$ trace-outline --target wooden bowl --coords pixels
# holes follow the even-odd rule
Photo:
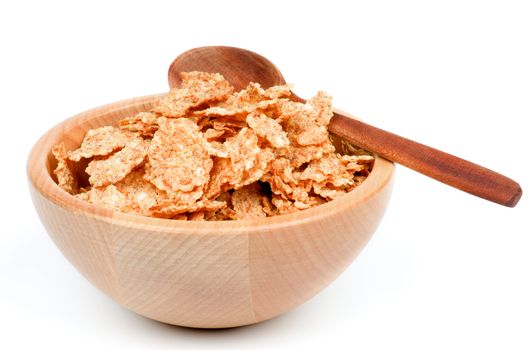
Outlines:
[[[38,141],[29,155],[28,166],[29,186],[34,204],[42,222],[50,236],[68,260],[94,285],[125,307],[146,317],[166,323],[188,327],[215,328],[241,326],[259,322],[279,315],[306,301],[334,280],[352,261],[365,245],[379,224],[389,200],[394,167],[392,163],[377,157],[371,173],[359,187],[341,198],[308,210],[280,216],[251,220],[212,222],[186,222],[152,218],[117,212],[87,203],[68,194],[57,186],[50,175],[56,163],[50,152],[53,145],[63,141],[68,149],[77,148],[88,129],[116,123],[118,119],[149,109],[158,95],[132,99],[111,104],[79,114],[59,124],[49,131]]]

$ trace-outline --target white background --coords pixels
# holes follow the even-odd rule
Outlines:
[[[166,70],[174,57],[192,47],[223,44],[248,48],[267,56],[279,67],[299,95],[308,97],[321,88],[334,96],[334,105],[373,124],[480,163],[505,174],[527,187],[528,45],[528,12],[524,1],[373,1],[338,2],[328,1],[288,4],[284,1],[232,2],[122,2],[3,1],[0,6],[1,195],[0,270],[0,349],[179,349],[283,349],[528,349],[528,198],[523,198],[516,209],[508,209],[456,191],[399,166],[391,205],[374,238],[356,261],[333,284],[309,302],[282,317],[250,327],[215,331],[194,330],[159,324],[124,310],[93,287],[66,261],[44,231],[31,204],[25,179],[25,161],[31,146],[49,127],[74,114],[108,102],[167,90]]]

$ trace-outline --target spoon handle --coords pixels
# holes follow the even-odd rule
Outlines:
[[[334,134],[350,141],[356,145],[378,154],[383,157],[419,172],[443,183],[484,199],[509,207],[514,207],[522,196],[522,190],[519,184],[511,179],[498,173],[463,159],[408,139],[334,112],[334,116],[329,125],[329,130]]]

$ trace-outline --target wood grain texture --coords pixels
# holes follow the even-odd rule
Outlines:
[[[216,222],[185,222],[151,218],[116,212],[79,200],[60,189],[54,182],[50,174],[54,161],[50,153],[51,147],[63,140],[71,150],[79,145],[87,129],[116,123],[121,118],[148,109],[158,96],[148,96],[108,105],[86,112],[69,119],[53,128],[36,143],[28,159],[29,186],[35,207],[46,230],[67,259],[94,285],[126,308],[144,316],[166,323],[191,327],[214,328],[240,326],[255,323],[277,316],[306,301],[336,278],[352,261],[366,244],[380,222],[389,200],[393,174],[393,163],[377,157],[371,174],[361,186],[337,200],[308,210],[286,215],[255,220]]]
[[[513,208],[522,197],[522,189],[518,183],[503,175],[473,163],[449,154],[372,126],[356,119],[351,119],[340,113],[335,113],[329,125],[329,130],[352,143],[448,185],[490,201]],[[270,61],[258,54],[244,49],[222,46],[210,46],[192,49],[185,52],[176,58],[170,66],[168,75],[170,87],[177,87],[181,82],[179,73],[193,70],[222,73],[238,90],[246,87],[249,82],[259,82],[265,87],[285,84],[285,80],[277,67]],[[305,101],[294,94],[293,99],[299,101]]]

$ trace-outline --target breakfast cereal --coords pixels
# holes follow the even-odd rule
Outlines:
[[[89,130],[84,138],[80,148],[68,154],[68,157],[73,161],[78,161],[82,158],[91,158],[95,156],[104,156],[110,154],[114,151],[123,148],[130,137],[130,135],[121,131],[121,130],[111,126],[103,127]]]
[[[76,178],[74,173],[73,166],[69,158],[65,147],[63,143],[57,145],[52,148],[52,155],[56,158],[57,162],[57,166],[54,171],[55,176],[56,175],[58,184],[62,189],[71,194],[75,194],[78,190],[78,186]]]
[[[322,91],[305,103],[294,101],[288,84],[264,89],[257,83],[251,83],[243,90],[236,92],[223,75],[200,72],[182,73],[182,86],[171,91],[154,104],[153,108],[122,119],[115,125],[88,130],[79,148],[68,152],[64,144],[56,145],[51,152],[58,161],[54,173],[58,186],[79,199],[117,211],[174,220],[240,220],[280,215],[310,208],[338,198],[358,186],[369,175],[374,159],[368,152],[346,145],[347,155],[337,153],[327,129],[332,115],[331,98]]]

